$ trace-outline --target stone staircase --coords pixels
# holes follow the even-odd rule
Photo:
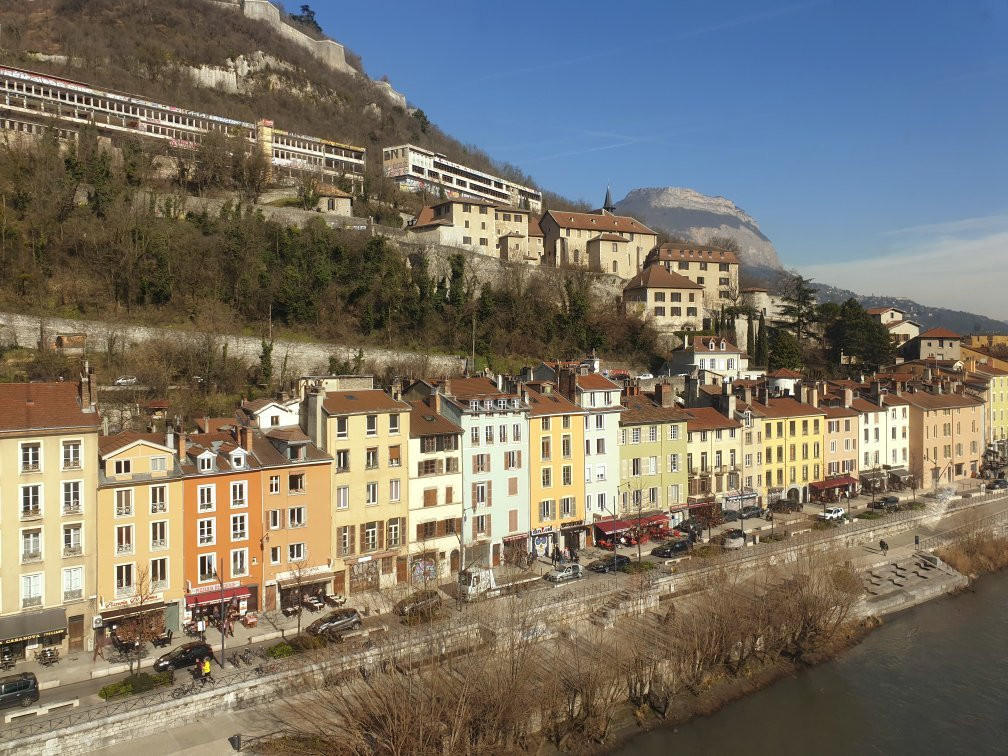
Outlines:
[[[967,578],[951,568],[930,552],[918,551],[912,555],[867,570],[862,579],[866,595],[864,611],[866,615],[880,616],[913,606],[940,594],[953,592],[968,584]]]

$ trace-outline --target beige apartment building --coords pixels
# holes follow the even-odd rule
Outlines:
[[[79,382],[0,384],[0,554],[4,555],[0,577],[0,643],[18,658],[29,658],[38,646],[61,646],[65,650],[83,650],[93,616],[96,591],[96,501],[99,416],[96,409],[87,365]]]
[[[496,256],[498,240],[495,218],[495,203],[484,199],[448,199],[424,208],[407,226],[407,231],[418,240],[437,245],[469,249],[480,254]]]
[[[934,385],[934,391],[912,390],[901,395],[908,402],[910,411],[910,471],[923,488],[932,488],[966,479],[977,474],[984,447],[984,423],[985,407],[982,401],[971,396],[944,391],[941,383]]]
[[[704,307],[702,286],[676,273],[669,272],[659,264],[647,267],[631,279],[623,289],[623,302],[627,312],[634,312],[640,317],[652,320],[657,328],[669,330],[700,330],[703,326]]]
[[[541,217],[539,224],[544,236],[544,264],[554,267],[583,267],[597,272],[615,275],[625,279],[632,277],[641,269],[645,256],[657,243],[657,233],[632,217],[615,215],[606,210],[590,213],[582,213],[550,210]],[[623,240],[613,239],[617,236]]]
[[[515,206],[497,206],[494,211],[496,246],[497,254],[502,261],[538,264],[540,259],[539,252],[531,253],[529,243],[529,222],[531,215],[529,211]]]
[[[659,265],[667,271],[672,272],[687,278],[703,288],[703,297],[708,319],[714,313],[719,313],[722,305],[728,306],[741,297],[738,278],[739,274],[739,260],[735,253],[710,246],[685,245],[668,242],[650,251],[644,263],[645,266]]]
[[[340,388],[330,391],[320,382],[307,387],[302,421],[311,440],[333,458],[332,491],[332,515],[334,587],[337,593],[354,594],[390,586],[408,579],[406,554],[408,511],[408,474],[404,467],[410,434],[410,404],[381,390]]]

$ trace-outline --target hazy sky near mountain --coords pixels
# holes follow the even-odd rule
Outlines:
[[[756,218],[785,263],[826,282],[864,292],[903,294],[931,304],[966,308],[1006,319],[1008,308],[996,282],[1008,283],[1008,147],[1008,2],[847,0],[834,2],[544,2],[338,3],[312,2],[325,31],[361,55],[370,76],[384,75],[447,132],[525,170],[544,187],[599,205],[609,183],[616,199],[635,187],[674,185],[728,197]]]

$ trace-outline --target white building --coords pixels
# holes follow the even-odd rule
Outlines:
[[[383,165],[384,175],[395,180],[402,189],[409,191],[425,190],[437,195],[443,191],[447,198],[470,197],[485,199],[497,204],[519,206],[538,213],[542,205],[542,196],[539,190],[513,183],[503,178],[448,160],[446,156],[409,144],[383,148]]]
[[[457,572],[460,567],[461,531],[463,515],[463,476],[461,466],[461,428],[440,413],[443,397],[438,393],[421,401],[411,401],[410,436],[408,443],[409,484],[408,489],[409,512],[407,530],[410,578],[413,585],[425,585],[428,580],[437,581]]]
[[[712,336],[693,336],[682,346],[673,351],[663,371],[670,375],[688,375],[696,371],[701,384],[720,384],[726,381],[755,378],[762,376],[762,371],[749,371],[748,366],[748,357],[741,348],[722,337]]]

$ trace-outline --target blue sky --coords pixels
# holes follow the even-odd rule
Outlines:
[[[1008,2],[867,2],[666,2],[354,3],[317,0],[312,4],[326,32],[360,54],[370,76],[384,76],[447,132],[527,171],[544,187],[599,205],[609,183],[617,200],[636,187],[672,185],[728,197],[754,217],[774,243],[784,264],[822,281],[864,292],[909,296],[928,304],[957,307],[1008,319],[1008,307],[998,284],[1008,284],[1008,44]]]

